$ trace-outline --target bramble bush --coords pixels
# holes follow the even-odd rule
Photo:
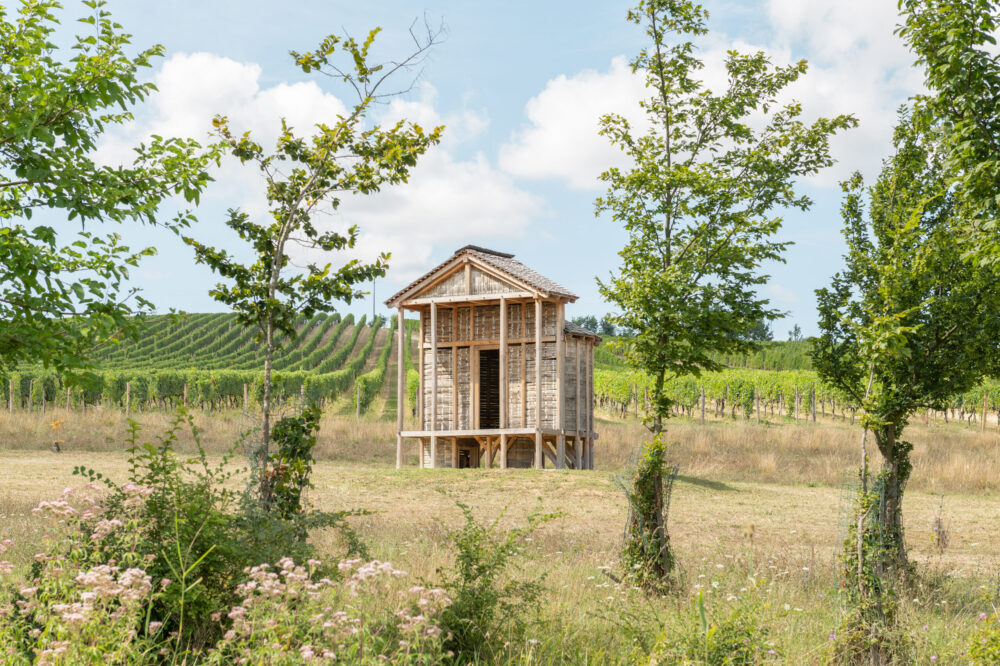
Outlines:
[[[529,515],[525,526],[508,530],[501,529],[498,524],[502,516],[485,525],[476,521],[469,506],[458,502],[464,518],[463,525],[447,534],[456,551],[455,565],[448,570],[455,572],[439,586],[446,590],[452,602],[441,613],[440,626],[446,633],[444,645],[458,663],[480,662],[498,656],[507,645],[520,645],[529,622],[535,620],[543,591],[544,575],[531,579],[522,577],[527,545],[532,534],[543,524],[562,515],[557,513],[543,514],[536,512]]]

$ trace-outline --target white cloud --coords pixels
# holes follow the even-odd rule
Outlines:
[[[606,72],[584,71],[571,76],[562,75],[549,81],[543,91],[526,103],[526,113],[529,124],[514,133],[510,141],[500,149],[499,166],[515,176],[533,179],[558,179],[577,189],[597,188],[599,173],[612,166],[622,166],[627,163],[623,154],[598,132],[600,116],[609,113],[624,115],[631,123],[643,124],[644,115],[637,105],[645,90],[643,78],[632,74],[624,57],[616,57]]]
[[[718,91],[725,85],[724,58],[727,50],[765,51],[776,65],[785,65],[805,57],[810,63],[809,71],[783,94],[782,100],[802,101],[805,120],[851,112],[859,119],[859,127],[836,136],[831,142],[831,151],[838,164],[809,179],[816,185],[833,186],[856,169],[873,177],[889,147],[898,106],[920,89],[921,74],[910,66],[913,59],[893,30],[897,22],[895,3],[864,0],[768,0],[767,10],[771,28],[765,44],[751,44],[716,31],[699,43],[699,56],[707,66],[698,74],[709,88]],[[589,70],[553,78],[525,107],[526,122],[501,149],[499,165],[508,172],[522,178],[560,180],[573,189],[599,188],[596,176],[607,167],[627,164],[625,156],[597,134],[597,119],[605,112],[621,113],[633,123],[643,122],[638,102],[648,94],[641,77],[631,74],[623,56],[618,56],[603,73]]]
[[[518,188],[510,177],[494,168],[482,154],[464,161],[454,157],[455,149],[484,131],[490,122],[484,112],[464,108],[455,114],[442,114],[437,108],[437,92],[425,83],[418,88],[416,99],[397,98],[379,110],[378,121],[384,125],[404,118],[428,128],[446,124],[443,142],[423,155],[406,185],[386,187],[375,195],[346,197],[338,211],[318,226],[343,230],[356,223],[361,231],[358,247],[347,258],[373,259],[382,251],[393,252],[390,281],[404,283],[424,271],[436,247],[517,238],[541,209],[538,198]],[[99,149],[99,159],[108,164],[132,159],[128,148],[153,134],[207,139],[215,114],[227,115],[235,133],[251,130],[266,150],[276,140],[282,116],[302,135],[319,122],[331,123],[347,110],[343,102],[311,81],[261,87],[261,67],[207,53],[178,54],[167,60],[153,78],[158,88],[134,125],[108,138]],[[205,196],[207,202],[239,207],[253,215],[267,214],[262,182],[255,168],[228,160]],[[309,256],[302,250],[295,263],[341,261],[346,255],[327,257]]]

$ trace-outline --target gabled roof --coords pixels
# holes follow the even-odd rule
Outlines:
[[[473,245],[468,245],[459,249],[447,260],[405,287],[384,302],[388,307],[411,293],[430,284],[435,278],[465,258],[481,264],[513,279],[517,282],[523,283],[548,295],[561,296],[574,302],[578,297],[566,288],[540,274],[513,258],[513,254],[504,253]]]
[[[579,325],[567,320],[564,324],[564,332],[569,334],[595,338],[599,342],[603,339],[596,333]]]

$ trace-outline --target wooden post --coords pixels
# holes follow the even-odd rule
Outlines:
[[[557,438],[557,458],[556,465],[557,469],[564,469],[566,465],[566,439],[565,434],[560,433]]]
[[[508,439],[506,433],[501,433],[500,438],[500,463],[499,465],[501,469],[507,469],[508,463]]]
[[[701,387],[700,392],[700,420],[702,425],[706,424],[705,423],[705,417],[706,397],[704,387]]]
[[[593,353],[594,347],[593,343],[589,343],[587,354],[587,383],[588,387],[587,410],[587,469],[593,470],[594,461],[593,438],[593,405],[594,401],[593,382]]]
[[[759,393],[757,388],[755,385],[754,392],[755,414],[755,421],[756,425],[760,425],[760,406]]]
[[[418,348],[419,356],[418,360],[419,368],[419,378],[418,397],[417,401],[419,430],[425,430],[429,427],[426,420],[425,413],[425,398],[424,391],[426,370],[425,369],[424,321],[425,318],[423,309],[421,310],[419,324],[419,341]]]
[[[360,414],[361,408],[360,404],[361,400],[361,386],[356,383],[355,385],[356,391],[356,421],[360,421]]]
[[[564,331],[565,325],[565,304],[560,302],[556,304],[556,411],[555,426],[561,434],[563,444],[565,448],[565,425],[563,421],[565,392],[563,388],[565,367],[564,357],[565,351]]]
[[[243,383],[243,410],[245,413],[248,412],[248,385],[245,383]]]
[[[501,296],[500,301],[500,326],[499,361],[499,426],[502,430],[508,427],[508,382],[507,375],[508,347],[507,343],[508,333],[507,302],[505,297]]]
[[[981,432],[985,432],[988,405],[989,397],[989,392],[984,392],[981,428]]]
[[[9,412],[12,413],[14,412],[14,393],[15,383],[12,377],[9,381]]]
[[[796,386],[795,390],[794,403],[794,419],[796,422],[799,418],[799,402],[800,398],[798,389]]]
[[[451,333],[451,340],[452,344],[450,351],[452,361],[451,366],[451,392],[452,402],[451,419],[452,429],[459,430],[458,415],[458,390],[457,347],[454,343],[458,340],[457,327],[458,309],[456,305],[451,308],[451,320],[452,324]]]
[[[459,468],[459,460],[458,437],[452,439],[451,463],[452,468]]]
[[[536,396],[535,468],[541,470],[544,466],[542,443],[542,329],[543,307],[541,299],[535,299],[535,388]]]
[[[494,450],[494,446],[491,438],[487,438],[485,446],[486,452],[485,467],[488,469],[492,469],[493,464]]]
[[[185,382],[183,388],[183,406],[187,407],[188,397],[188,384],[189,383]]]
[[[130,382],[128,381],[126,382],[125,399],[125,415],[128,416],[130,415]]]
[[[402,433],[404,425],[404,396],[406,395],[404,362],[406,341],[404,312],[403,308],[399,306],[397,320],[397,334],[398,338],[397,351],[397,434],[396,457],[396,468],[400,469],[402,465]]]
[[[526,353],[529,346],[524,341],[521,345],[521,366],[520,370],[521,388],[521,428],[527,428],[527,385],[526,376],[527,370]],[[525,329],[524,320],[526,313],[526,305],[522,304],[522,329]],[[527,332],[522,330],[522,337]]]
[[[816,406],[815,387],[812,386],[810,396],[811,394],[811,404],[812,422],[815,423],[816,421]]]
[[[430,323],[431,329],[431,401],[430,430],[435,433],[438,429],[437,406],[438,393],[437,370],[437,357],[438,353],[437,342],[437,304],[432,302],[431,305],[431,319]],[[430,468],[436,468],[437,462],[437,451],[438,437],[435,435],[431,435],[430,442]]]
[[[583,380],[581,368],[582,355],[581,348],[581,338],[577,337],[574,340],[574,351],[576,363],[575,374],[575,394],[576,414],[574,450],[577,470],[581,469],[581,443],[583,406],[581,389]]]

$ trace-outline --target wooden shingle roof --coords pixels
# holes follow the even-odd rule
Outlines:
[[[431,282],[439,275],[466,257],[476,260],[495,270],[548,295],[564,297],[574,302],[578,297],[566,288],[538,273],[515,259],[513,254],[505,253],[473,245],[468,245],[459,249],[447,260],[405,287],[384,302],[390,307],[409,293]]]

